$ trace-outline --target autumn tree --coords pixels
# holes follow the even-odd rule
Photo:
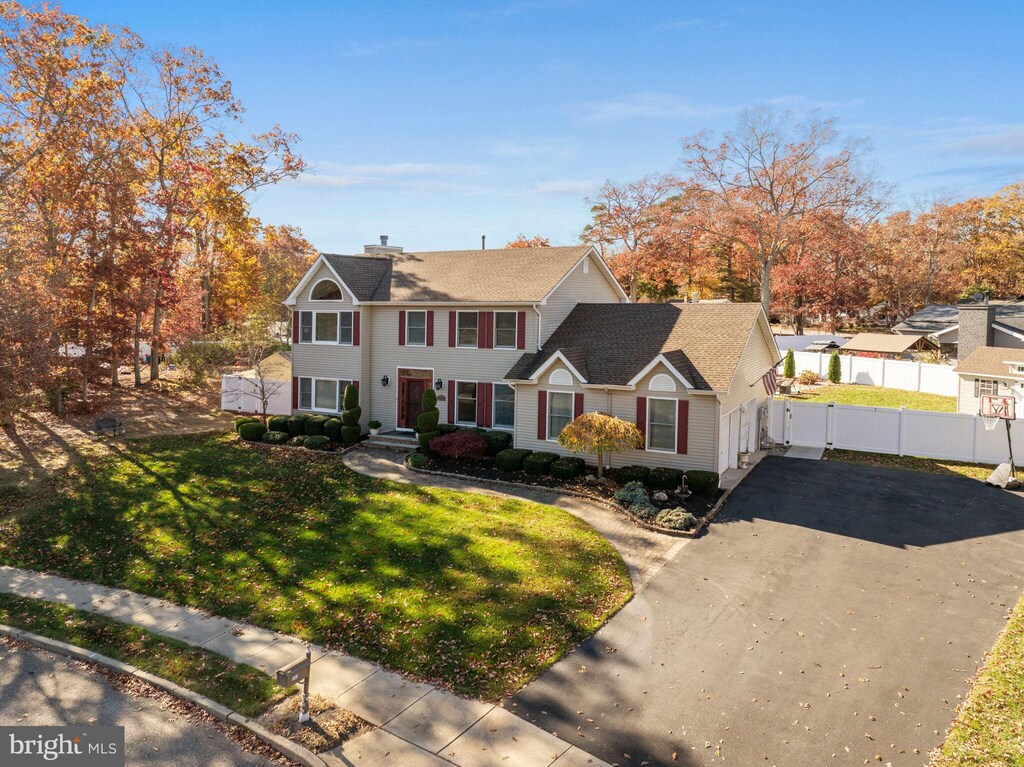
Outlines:
[[[634,423],[600,412],[590,412],[578,416],[562,429],[558,436],[558,443],[570,451],[594,454],[597,460],[598,478],[603,478],[604,461],[610,453],[639,448],[643,445],[643,438],[638,428]]]
[[[867,150],[865,142],[850,141],[839,145],[839,136],[832,119],[794,123],[792,115],[767,105],[743,112],[736,130],[727,133],[718,142],[705,133],[684,139],[682,163],[685,173],[680,182],[690,193],[691,204],[688,213],[694,226],[745,251],[760,267],[761,303],[768,312],[771,302],[773,269],[800,239],[809,235],[816,222],[830,217],[859,222],[870,220],[882,209],[884,189],[857,166]]]
[[[527,238],[524,234],[519,234],[515,239],[506,243],[506,248],[529,248],[550,247],[550,242],[548,238],[537,235],[531,238]]]

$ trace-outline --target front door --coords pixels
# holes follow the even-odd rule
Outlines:
[[[399,411],[398,424],[399,428],[414,428],[422,411],[422,400],[428,381],[423,379],[407,378],[399,378]]]

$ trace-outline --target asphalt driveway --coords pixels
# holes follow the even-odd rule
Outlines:
[[[928,765],[927,751],[940,744],[971,679],[1024,588],[1024,499],[968,479],[842,464],[768,457],[733,494],[722,517],[705,536],[687,545],[611,623],[512,699],[512,710],[615,765],[652,765]]]

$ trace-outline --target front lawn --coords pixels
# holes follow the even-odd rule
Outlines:
[[[942,412],[956,412],[956,397],[855,384],[825,384],[813,386],[801,386],[801,393],[786,397],[795,401],[834,402],[839,404],[894,408],[906,407],[909,409]]]
[[[945,742],[932,761],[932,767],[985,767],[999,765],[1024,765],[1024,598],[1022,598],[982,669]]]
[[[612,545],[583,522],[561,510],[522,501],[418,487],[372,479],[346,470],[336,456],[248,445],[229,435],[160,438],[116,447],[115,454],[70,471],[45,492],[23,498],[0,524],[0,562],[129,589],[313,640],[470,695],[492,700],[511,693],[592,633],[630,598],[631,584],[625,567]]]
[[[916,471],[937,474],[962,476],[981,481],[988,479],[995,467],[988,465],[942,459],[935,459],[834,449],[826,451],[824,456],[825,460],[835,460],[870,466]]]
[[[57,604],[0,592],[0,623],[81,647],[129,664],[210,698],[248,717],[256,717],[287,694],[266,674],[250,666],[236,663],[220,655],[104,617]]]

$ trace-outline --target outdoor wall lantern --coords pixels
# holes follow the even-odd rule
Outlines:
[[[443,380],[439,378],[435,381],[434,385],[436,390],[440,391],[443,387]]]
[[[384,375],[381,379],[381,383],[382,387],[388,387],[390,380],[388,376]]]

